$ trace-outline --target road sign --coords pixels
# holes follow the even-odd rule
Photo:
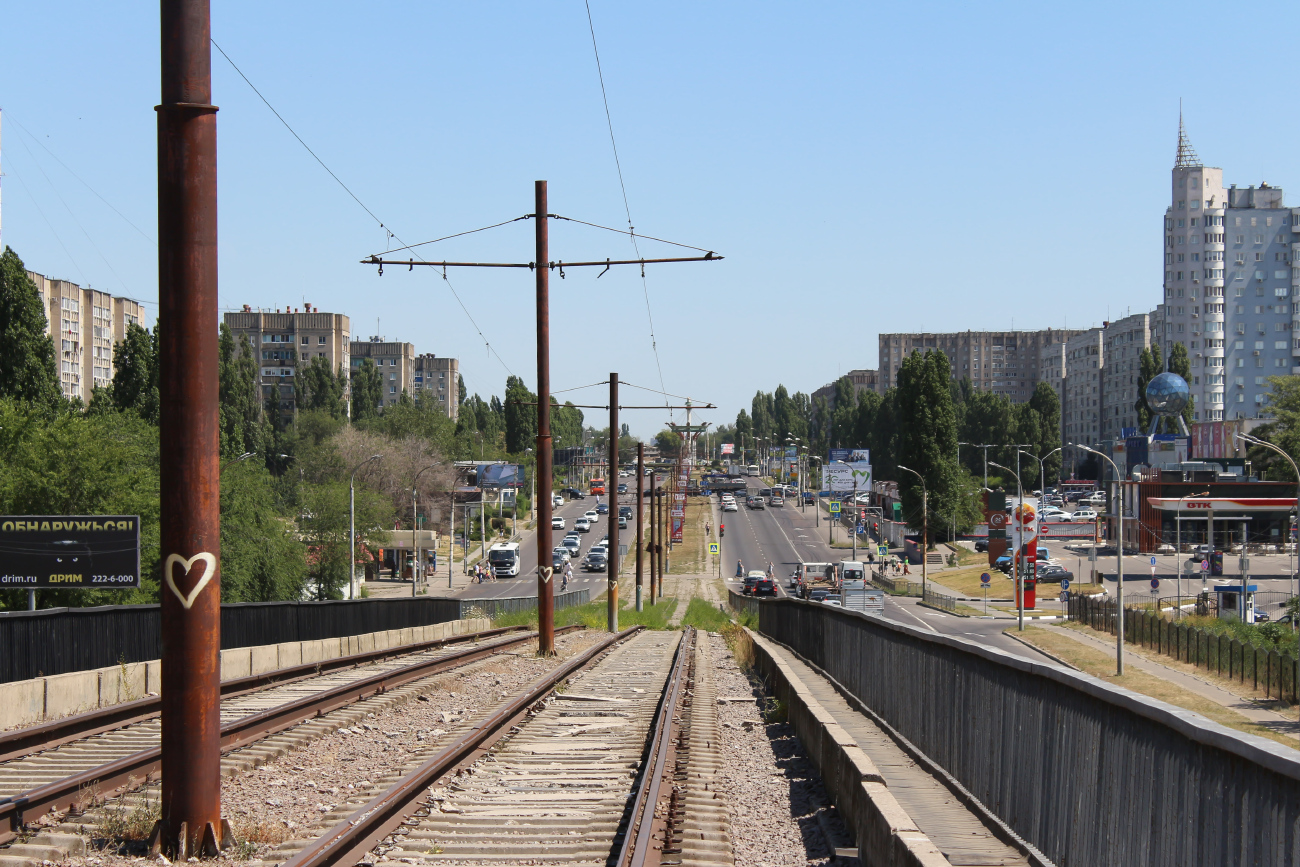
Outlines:
[[[1061,587],[1062,591],[1068,590],[1070,583],[1069,579],[1062,579],[1061,583]]]
[[[836,514],[840,513],[841,509],[841,503],[838,501],[831,501],[829,504],[829,510],[831,514]]]
[[[1069,593],[1063,590],[1059,595],[1059,601],[1063,603],[1068,603],[1069,599]]]
[[[982,585],[987,586],[991,583],[991,577],[989,573],[986,572],[981,574],[980,579]]]
[[[877,551],[879,556],[888,556],[888,545],[877,545]]]
[[[1157,564],[1157,559],[1154,555],[1150,559],[1150,565],[1154,568]]]
[[[1210,567],[1209,560],[1207,559],[1201,562],[1201,570],[1204,574],[1204,572],[1208,572]]]
[[[1160,585],[1159,579],[1153,577],[1150,582],[1153,590],[1157,590]]]
[[[710,543],[709,550],[710,554],[719,554],[719,543]]]

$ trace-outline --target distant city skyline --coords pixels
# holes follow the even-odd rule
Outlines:
[[[1288,82],[1271,57],[1236,57],[1232,77],[1170,78],[1205,35],[1196,8],[1213,14],[1217,28],[1250,32],[1263,20],[1284,33],[1300,14],[1292,4],[1181,8],[1185,16],[1139,6],[1111,12],[918,4],[896,7],[621,6],[591,3],[632,222],[640,232],[714,250],[727,258],[716,265],[648,267],[644,287],[635,268],[554,280],[553,388],[584,386],[616,368],[627,383],[685,394],[719,406],[705,420],[730,423],[758,389],[812,392],[840,373],[879,366],[874,349],[880,333],[1084,329],[1152,310],[1161,300],[1163,234],[1153,215],[1167,206],[1180,98],[1195,147],[1240,185],[1296,186],[1296,119],[1276,109],[1275,88],[1240,88],[1240,80]],[[459,302],[439,273],[365,268],[364,255],[411,244],[516,217],[530,210],[533,179],[550,180],[552,212],[615,228],[628,226],[583,6],[395,7],[367,11],[325,2],[306,18],[296,10],[234,1],[214,8],[213,37],[256,86],[377,219],[352,200],[292,137],[218,52],[212,54],[218,121],[222,308],[316,305],[351,316],[367,335],[377,316],[386,337],[458,358],[470,393],[502,395],[508,372],[535,386],[531,282],[517,274],[448,272]],[[3,239],[37,272],[156,306],[155,116],[158,93],[157,9],[74,4],[17,6],[5,15],[11,40],[0,59],[3,130]],[[422,252],[507,261],[531,259],[531,226],[526,222],[424,248]],[[569,223],[553,228],[554,259],[632,255],[627,238]],[[626,418],[637,436],[651,437],[669,415],[645,411]],[[1225,104],[1239,117],[1268,117],[1267,136],[1223,116]],[[719,328],[736,334],[726,349],[706,335]],[[536,81],[538,43],[546,45],[545,81]],[[825,347],[835,351],[783,351],[785,342]],[[594,402],[595,391],[567,393],[576,402]],[[643,240],[646,256],[672,249]],[[773,349],[746,353],[743,338]]]

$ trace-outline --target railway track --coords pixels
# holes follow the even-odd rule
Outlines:
[[[223,684],[222,721],[223,774],[231,775],[354,721],[338,710],[369,703],[361,715],[377,706],[403,701],[418,688],[418,681],[535,640],[537,633],[500,628],[396,649],[363,653],[318,664],[297,666]],[[0,735],[0,838],[0,844],[10,843],[23,833],[25,823],[50,812],[79,813],[89,805],[156,780],[160,767],[158,699],[154,697]]]
[[[437,865],[569,864],[628,865],[732,863],[726,807],[710,789],[719,763],[715,699],[693,628],[682,632],[642,632],[635,628],[609,638],[532,683],[498,708],[451,731],[442,745],[343,806],[297,840],[287,842],[260,863],[263,867],[341,867],[385,861]]]

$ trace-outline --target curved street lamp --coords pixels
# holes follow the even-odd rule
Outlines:
[[[418,517],[418,480],[421,475],[429,470],[440,465],[431,465],[422,469],[415,474],[412,484],[413,507],[412,524],[412,549],[413,553],[412,584],[412,597],[416,596],[420,561],[417,537]]]
[[[349,502],[350,524],[349,541],[350,573],[347,599],[355,599],[357,595],[355,587],[356,582],[355,567],[356,540],[355,527],[355,476],[360,468],[371,462],[382,458],[382,454],[375,454],[361,462],[352,469],[350,477],[350,489]]]
[[[1116,604],[1117,677],[1123,674],[1124,611],[1123,602],[1123,555],[1122,478],[1116,464],[1110,457],[1099,451],[1083,444],[1070,443],[1075,447],[1104,459],[1113,467],[1116,484],[1116,490],[1112,506],[1116,523],[1117,589]]]
[[[899,464],[898,469],[909,472],[918,477],[921,482],[923,490],[923,534],[922,557],[922,567],[923,601],[927,590],[928,570],[928,492],[924,478],[919,472]]]

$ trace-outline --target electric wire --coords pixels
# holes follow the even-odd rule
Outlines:
[[[435,239],[386,250],[384,256],[406,250],[468,235],[504,226],[516,222],[533,218],[532,214],[507,220],[491,225],[476,229],[461,232]]]
[[[586,385],[564,389],[556,390],[549,392],[553,395],[595,387],[609,384],[608,380]]]
[[[666,396],[699,403],[704,404],[709,402],[701,399],[694,398],[687,396],[675,394],[651,388],[641,386],[628,382],[625,380],[620,380],[620,386],[626,385],[626,386]]]
[[[630,239],[638,259],[642,258],[637,243],[631,216],[626,187],[621,168],[607,95],[589,0],[584,0],[589,26],[605,112],[618,176],[628,222]],[[643,294],[646,307],[653,353],[661,382],[661,387],[665,388],[662,367],[658,353],[653,318],[643,266],[642,273]]]
[[[218,44],[212,39],[212,43],[237,73],[284,126],[318,163],[339,185],[389,236],[402,244],[406,243],[381,221],[323,161],[307,144]],[[471,314],[452,283],[444,272],[442,277],[462,310],[487,348],[490,354],[496,357],[508,374],[514,375],[510,368],[487,339]]]
[[[48,227],[80,276],[83,283],[89,284],[84,273],[57,231],[41,207],[37,198],[30,189],[22,175],[12,167],[12,156],[9,169],[19,181]]]
[[[552,219],[568,221],[632,237],[651,240],[705,253],[712,253],[712,250],[707,249],[646,235],[596,224],[573,218],[560,215],[551,214],[547,216]]]

